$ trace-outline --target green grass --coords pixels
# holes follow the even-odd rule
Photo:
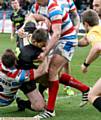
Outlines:
[[[15,40],[13,41],[10,40],[10,34],[0,34],[0,55],[6,48],[10,48],[14,49],[16,45],[15,42]]]
[[[99,112],[90,104],[87,105],[82,108],[79,107],[79,104],[81,100],[81,94],[78,94],[80,95],[65,98],[59,99],[57,100],[56,105],[56,117],[50,119],[53,120],[88,120],[100,120],[101,118],[101,116]],[[71,63],[71,74],[78,79],[84,83],[90,86],[94,85],[94,84],[98,78],[99,78],[101,73],[100,66],[101,65],[100,58],[97,60],[91,65],[90,65],[88,73],[84,74],[81,72],[80,65],[83,63],[88,52],[90,47],[85,47],[87,48],[76,48],[76,50],[75,54]],[[15,101],[9,106],[0,108],[0,117],[31,117],[39,113],[35,112],[29,110],[25,110],[25,112],[18,112],[17,109]],[[6,48],[10,48],[14,49],[15,47],[15,41],[11,42],[9,38],[10,38],[10,35],[8,34],[0,34],[0,54],[2,54],[2,53]],[[59,93],[58,96],[62,96],[66,97],[66,96],[63,91],[63,87],[64,86],[60,85]],[[25,97],[21,92],[17,93],[22,97],[22,96]],[[81,93],[79,91],[75,90],[77,93]]]

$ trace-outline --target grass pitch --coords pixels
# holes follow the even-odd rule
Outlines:
[[[79,107],[79,104],[81,100],[81,96],[80,92],[74,89],[77,94],[77,95],[69,97],[65,94],[63,90],[63,86],[61,84],[60,87],[58,97],[56,104],[56,109],[55,107],[56,113],[56,117],[50,119],[53,120],[88,120],[100,120],[101,118],[101,114],[89,103],[85,106],[82,108]],[[100,76],[101,74],[101,70],[100,66],[101,66],[100,58],[95,61],[92,65],[90,65],[88,73],[84,74],[81,71],[80,66],[84,61],[87,55],[90,48],[91,47],[79,48],[77,46],[76,51],[71,63],[71,74],[78,79],[84,83],[90,86],[93,86],[96,81]],[[1,107],[0,110],[0,117],[13,117],[14,119],[12,120],[18,120],[19,119],[15,117],[25,117],[26,120],[28,120],[30,116],[31,117],[32,117],[37,114],[38,114],[38,112],[34,112],[26,109],[26,110],[22,112],[18,112],[17,109],[16,103],[15,101],[9,106],[5,107]],[[10,39],[10,35],[8,34],[0,34],[0,56],[6,48],[10,48],[14,49],[16,45],[15,46],[15,41],[11,41]],[[18,92],[18,95],[25,98],[25,96],[20,92]],[[9,120],[11,120],[13,119],[9,118]],[[47,94],[46,97],[47,99]]]

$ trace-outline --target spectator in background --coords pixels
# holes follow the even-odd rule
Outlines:
[[[98,13],[98,15],[100,18],[100,25],[101,23],[101,0],[93,0],[93,5],[92,3],[93,9],[94,10]]]
[[[6,10],[11,8],[10,5],[10,0],[3,0],[3,9]]]
[[[4,0],[0,0],[0,11],[2,9],[3,1]]]
[[[15,31],[16,31],[21,27],[22,27],[23,24],[25,20],[26,11],[25,11],[21,8],[18,0],[11,0],[11,5],[13,9],[13,13],[11,14],[11,18],[13,29],[11,35],[11,39],[15,38],[14,37]],[[17,47],[21,48],[22,47],[22,43],[19,37],[17,36],[16,40],[17,46]]]
[[[74,2],[78,11],[79,10],[81,9],[82,0],[74,0]]]
[[[20,5],[22,8],[23,9],[27,11],[30,10],[32,5],[34,1],[32,0],[19,0]]]

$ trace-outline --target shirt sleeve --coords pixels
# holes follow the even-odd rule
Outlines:
[[[71,12],[76,10],[76,8],[75,4],[73,0],[67,0],[67,1],[69,4],[69,8]]]
[[[17,82],[22,82],[20,83],[32,80],[34,80],[34,69],[29,69],[31,70],[20,70],[18,74],[15,79]]]
[[[52,24],[62,24],[62,14],[63,14],[61,9],[60,6],[59,7],[56,3],[52,3],[52,4],[48,6],[49,18]]]
[[[88,42],[93,46],[96,41],[97,41],[97,37],[95,33],[95,32],[92,31],[88,33],[87,36]]]

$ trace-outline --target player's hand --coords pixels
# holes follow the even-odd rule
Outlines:
[[[84,64],[82,64],[81,67],[82,72],[85,73],[88,71],[88,67],[84,66]]]
[[[46,56],[44,52],[40,53],[40,55],[38,56],[38,60],[44,61],[42,60],[44,60]]]
[[[25,37],[25,33],[23,28],[20,28],[17,32],[17,33],[20,38],[24,38]]]
[[[51,27],[51,23],[49,19],[45,18],[45,21],[43,22],[45,22],[47,26],[49,31],[50,31]]]

